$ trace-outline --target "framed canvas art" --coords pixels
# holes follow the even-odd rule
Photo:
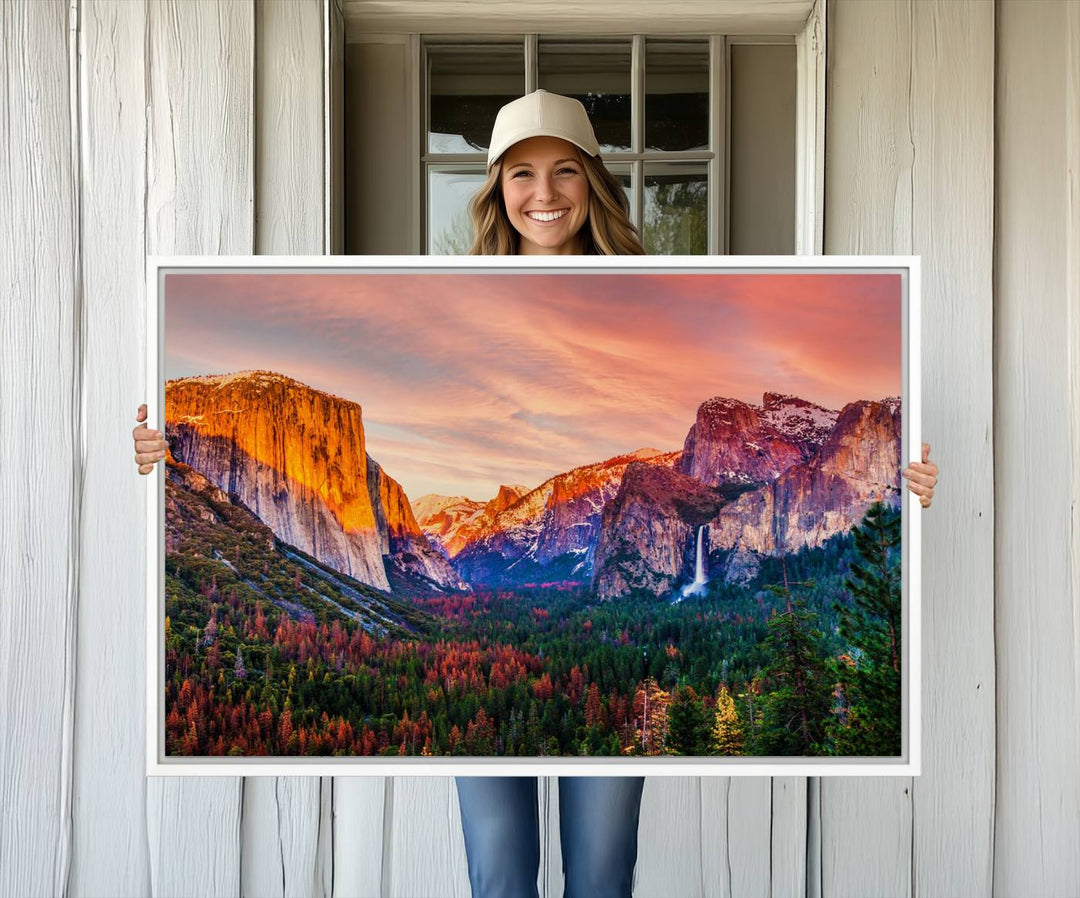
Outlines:
[[[919,502],[899,477],[906,461],[919,458],[919,259],[912,257],[152,257],[147,261],[149,426],[165,430],[170,452],[148,480],[147,768],[150,775],[917,775],[920,740]]]

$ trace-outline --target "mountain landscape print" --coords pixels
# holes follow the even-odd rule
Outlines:
[[[903,284],[897,273],[351,272],[170,273],[164,276],[165,370],[164,754],[197,757],[896,757],[902,753],[901,465]]]

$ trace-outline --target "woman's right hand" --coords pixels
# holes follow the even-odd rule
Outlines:
[[[147,407],[145,403],[140,405],[137,413],[136,420],[142,422],[132,430],[135,452],[135,461],[139,466],[139,473],[145,475],[152,471],[156,462],[165,457],[167,444],[161,431],[150,431],[145,424],[147,413]]]

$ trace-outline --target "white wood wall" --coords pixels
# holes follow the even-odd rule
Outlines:
[[[0,271],[0,718],[0,896],[468,896],[454,782],[416,778],[144,778],[143,479],[134,471],[129,434],[137,405],[145,398],[143,253],[323,253],[340,241],[332,114],[340,77],[341,19],[336,0],[2,0]],[[648,779],[643,800],[636,896],[1077,895],[1080,878],[1080,3],[829,0],[825,252],[922,254],[924,432],[943,471],[939,493],[924,522],[923,775],[918,779],[830,778]],[[555,781],[543,780],[543,883],[552,898],[561,894]]]
[[[822,850],[821,895],[1019,895],[994,890],[992,846],[995,770],[994,555],[992,337],[993,313],[994,5],[980,2],[834,3],[828,38],[825,253],[911,253],[922,256],[922,433],[943,473],[941,488],[923,522],[923,724],[923,774],[917,779],[822,779],[820,815]]]
[[[995,543],[997,679],[997,764],[996,825],[993,832],[995,887],[1001,894],[1080,895],[1080,467],[1080,3],[1009,3],[1000,8],[997,113],[998,150],[997,241],[995,252]]]

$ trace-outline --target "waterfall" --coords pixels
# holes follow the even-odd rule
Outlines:
[[[696,553],[695,576],[693,582],[684,587],[681,592],[680,599],[692,595],[703,595],[708,581],[704,571],[703,534],[706,525],[700,525],[697,531]]]
[[[703,537],[704,525],[698,527],[697,535],[696,558],[695,576],[694,585],[703,585],[707,582],[704,575],[703,554]]]

